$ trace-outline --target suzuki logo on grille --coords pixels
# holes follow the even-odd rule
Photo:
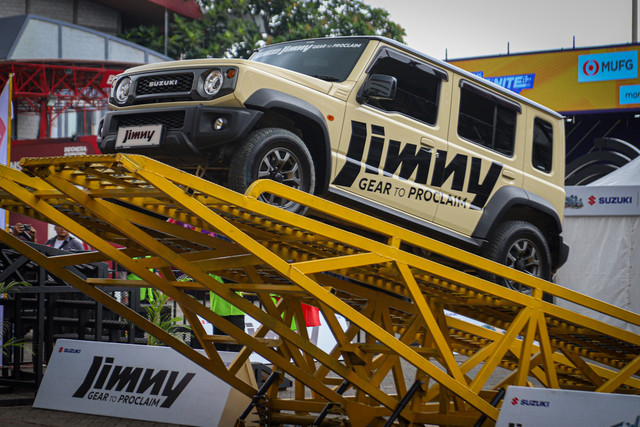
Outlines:
[[[178,80],[176,79],[171,79],[169,80],[164,80],[150,81],[148,85],[150,87],[151,87],[173,86],[178,84]]]
[[[588,198],[588,202],[592,207],[596,202],[596,197],[594,197],[593,195]]]

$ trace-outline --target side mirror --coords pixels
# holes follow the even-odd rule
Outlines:
[[[370,99],[393,100],[395,97],[397,86],[397,79],[392,76],[380,74],[371,74],[364,83],[356,100],[361,103],[365,103]]]

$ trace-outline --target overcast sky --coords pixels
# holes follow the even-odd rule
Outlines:
[[[507,42],[511,53],[572,48],[574,35],[576,47],[586,47],[630,43],[632,39],[631,20],[632,0],[452,0],[363,0],[366,4],[386,9],[390,14],[391,20],[401,25],[407,33],[405,41],[410,47],[439,59],[445,59],[445,50],[449,59],[502,54],[507,53]]]

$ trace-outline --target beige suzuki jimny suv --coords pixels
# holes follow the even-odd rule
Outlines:
[[[365,36],[304,40],[266,46],[255,51],[250,59],[204,59],[153,64],[132,68],[117,77],[111,92],[109,108],[98,135],[101,152],[140,153],[186,170],[204,169],[206,178],[242,192],[256,179],[267,178],[349,205],[547,280],[566,259],[569,251],[561,236],[564,205],[564,128],[562,116],[544,107],[471,74],[383,37]],[[265,199],[295,212],[300,207],[284,199]]]

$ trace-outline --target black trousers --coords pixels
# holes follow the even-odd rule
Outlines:
[[[223,316],[224,318],[235,326],[239,328],[244,331],[245,326],[245,322],[244,315],[231,315],[229,316]],[[241,350],[243,346],[239,344],[231,344],[215,343],[215,348],[220,351],[233,351],[237,352]],[[219,335],[228,335],[223,330],[214,328],[214,334]]]

